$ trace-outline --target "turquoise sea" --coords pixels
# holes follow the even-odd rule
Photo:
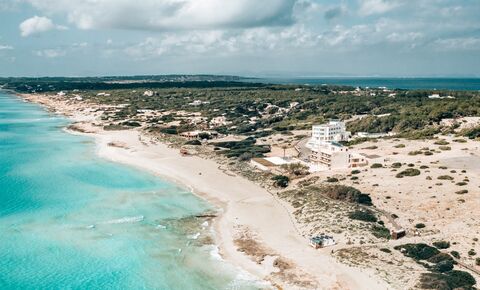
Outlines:
[[[215,247],[211,242],[211,230],[206,221],[192,217],[212,209],[209,205],[187,190],[153,176],[128,167],[103,160],[95,156],[95,144],[90,138],[71,135],[61,130],[69,123],[66,119],[47,112],[37,105],[26,103],[14,96],[0,92],[0,289],[259,289],[262,285],[240,270],[219,259]]]

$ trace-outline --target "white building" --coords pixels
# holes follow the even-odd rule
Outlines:
[[[350,136],[350,132],[346,131],[345,123],[338,120],[331,120],[329,123],[320,125],[312,125],[312,137],[309,143],[314,146],[321,143],[325,142],[340,141],[347,141]]]
[[[316,170],[327,169],[331,170],[340,169],[345,169],[355,167],[363,166],[368,163],[363,157],[349,151],[348,147],[342,145],[337,141],[347,141],[351,134],[347,130],[346,132],[345,123],[337,120],[331,120],[329,123],[321,125],[314,125],[312,128],[312,137],[306,145],[311,151],[309,158],[312,166],[316,167]]]
[[[338,143],[334,142],[324,142],[316,145],[315,147],[311,148],[312,152],[310,156],[310,161],[315,164],[317,164],[329,169],[342,169],[350,167],[350,154],[348,148]]]

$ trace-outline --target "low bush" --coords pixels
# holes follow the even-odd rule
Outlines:
[[[426,225],[422,223],[417,223],[415,226],[415,228],[419,229],[427,227],[426,226]]]
[[[451,147],[449,146],[439,146],[439,149],[443,151],[450,151],[451,149]]]
[[[390,249],[386,248],[380,248],[380,251],[387,253],[391,253],[392,251]]]
[[[196,145],[194,146],[202,145],[201,141],[197,140],[192,140],[185,142],[185,145]]]
[[[446,249],[450,247],[450,242],[444,241],[435,241],[437,242],[433,242],[433,244],[436,248],[441,249]]]
[[[445,273],[424,273],[421,275],[420,282],[418,286],[423,289],[472,289],[472,286],[476,284],[476,280],[472,275],[467,272],[455,270],[452,270]]]
[[[440,253],[441,252],[437,249],[428,245],[423,243],[418,243],[420,244],[407,244],[396,246],[393,248],[396,250],[402,251],[402,252],[405,256],[410,257],[418,261],[419,260],[426,260]]]
[[[394,148],[405,148],[406,147],[405,144],[397,144],[399,145],[395,145]]]
[[[456,191],[455,193],[460,195],[465,194],[466,194],[470,191],[466,190],[459,190],[461,191]]]
[[[367,194],[361,192],[355,188],[349,186],[341,185],[325,185],[327,186],[318,187],[317,190],[322,194],[330,198],[335,200],[339,200],[371,206],[372,202],[371,197]]]
[[[328,177],[326,181],[330,183],[335,183],[339,181],[338,178],[332,177]]]
[[[394,168],[398,168],[402,167],[402,163],[398,162],[396,162],[392,164],[391,167]]]
[[[288,186],[289,182],[290,181],[288,176],[281,175],[277,175],[273,177],[272,176],[272,180],[274,180],[274,182],[275,186],[279,187],[284,188]]]
[[[438,176],[437,179],[442,180],[454,180],[454,178],[448,175],[440,175],[442,176]]]
[[[439,140],[433,143],[436,145],[446,145],[450,144],[450,143],[443,139]]]
[[[457,259],[460,259],[460,255],[458,251],[451,251],[450,254]]]
[[[417,169],[411,168],[409,168],[397,174],[396,175],[397,178],[402,178],[406,176],[410,177],[415,176],[417,176],[421,174],[421,172]]]
[[[362,172],[359,170],[353,170],[352,169],[351,174],[356,175],[356,174],[360,174]]]
[[[434,266],[434,270],[441,273],[447,272],[453,270],[454,266],[454,262],[451,260],[445,260],[438,263]]]
[[[377,225],[374,225],[371,229],[372,234],[376,237],[378,238],[389,239],[391,238],[390,232],[386,227]]]
[[[383,168],[383,165],[379,163],[373,163],[370,167],[375,169],[376,168]]]
[[[349,218],[351,219],[363,221],[368,222],[377,222],[378,219],[377,218],[373,212],[366,210],[356,210],[356,211],[349,213]]]

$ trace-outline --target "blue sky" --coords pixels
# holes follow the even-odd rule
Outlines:
[[[342,1],[318,0],[154,0],[0,0],[0,76],[71,76],[197,73],[229,74],[259,76],[480,76],[480,0],[346,0]]]

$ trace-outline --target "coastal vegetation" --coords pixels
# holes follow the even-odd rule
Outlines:
[[[221,133],[231,133],[259,137],[278,132],[285,132],[295,129],[308,129],[312,123],[320,123],[332,118],[347,119],[360,115],[365,117],[352,119],[348,124],[348,129],[354,133],[359,132],[381,133],[394,132],[400,137],[415,139],[432,137],[441,132],[449,133],[448,129],[440,125],[441,119],[480,115],[480,93],[473,91],[386,90],[373,88],[356,90],[351,87],[327,86],[276,85],[242,82],[240,77],[216,76],[165,76],[161,77],[147,76],[141,81],[142,77],[132,77],[122,81],[118,78],[18,78],[0,79],[5,89],[10,89],[24,93],[56,93],[61,91],[66,94],[80,96],[83,100],[108,105],[123,105],[121,109],[106,118],[112,121],[121,120],[130,120],[134,122],[141,110],[153,110],[165,113],[160,117],[149,120],[149,125],[170,128],[163,132],[177,134],[183,129],[188,130],[188,122],[172,127],[169,123],[175,120],[181,120],[176,112],[199,113],[208,121],[218,117],[224,117],[226,121],[214,128]],[[480,131],[479,127],[462,130],[457,134],[473,139],[478,138]],[[450,99],[431,99],[427,97],[433,93],[451,95]],[[355,142],[362,142],[359,137]]]

